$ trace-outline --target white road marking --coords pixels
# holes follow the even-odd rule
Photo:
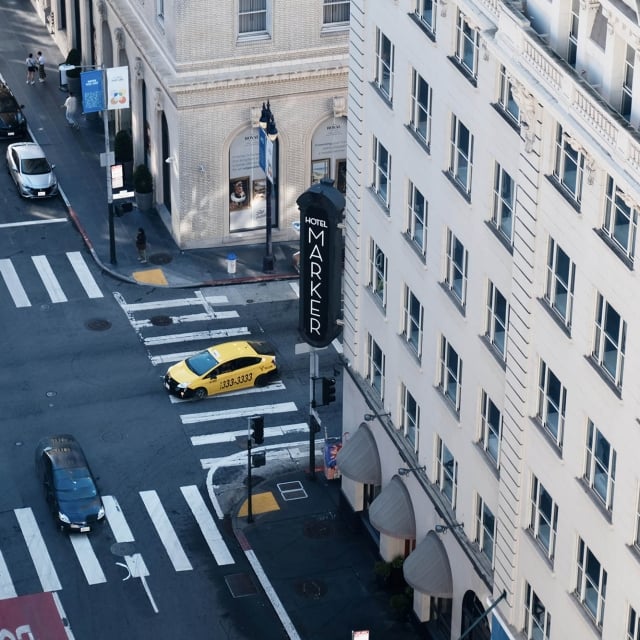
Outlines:
[[[288,412],[297,410],[296,404],[292,402],[265,405],[253,406],[236,409],[206,412],[189,414],[184,414],[180,416],[183,424],[190,424],[202,422],[228,419],[256,415],[274,414]]]
[[[268,461],[281,460],[296,460],[301,458],[308,457],[309,449],[308,440],[301,441],[260,446],[260,451],[269,451]],[[219,468],[231,466],[239,466],[247,464],[247,451],[240,451],[229,456],[221,458],[204,458],[200,459],[202,468],[214,472]],[[315,448],[315,453],[316,457],[322,457],[323,453],[321,446]],[[222,518],[223,514],[218,516]]]
[[[124,308],[128,311],[133,312],[166,308],[174,307],[193,306],[202,306],[202,299],[195,297],[193,298],[185,298],[169,300],[130,304],[124,303]],[[226,304],[229,299],[225,296],[206,296],[206,301],[211,304]]]
[[[189,322],[198,322],[212,320],[212,316],[207,313],[201,313],[178,316],[169,316],[173,325],[183,324]],[[215,319],[234,319],[239,317],[238,311],[232,310],[230,311],[223,311],[215,314]],[[132,324],[136,329],[145,328],[149,328],[153,326],[151,319],[144,319],[140,320],[135,320]]]
[[[114,535],[115,540],[120,543],[125,542],[134,542],[135,540],[123,514],[119,504],[116,498],[112,496],[103,496],[102,499],[108,523]]]
[[[166,550],[170,560],[175,570],[179,571],[192,570],[193,568],[181,545],[174,529],[155,491],[141,491],[140,495],[155,528]]]
[[[156,366],[160,364],[172,363],[181,361],[186,359],[200,352],[200,350],[196,350],[194,351],[182,352],[157,356],[151,356],[150,359],[152,365]]]
[[[59,615],[60,619],[63,623],[64,628],[67,636],[67,640],[74,640],[75,638],[68,621],[68,619],[59,597],[57,593],[51,593],[52,597]]]
[[[0,259],[0,273],[3,278],[16,307],[20,308],[25,307],[30,307],[31,303],[20,281],[16,271],[12,263],[9,259]]]
[[[62,289],[45,255],[40,255],[38,256],[32,256],[32,260],[45,287],[52,303],[66,302],[67,298]]]
[[[232,397],[250,394],[260,393],[283,390],[286,388],[282,381],[278,381],[267,385],[263,387],[255,387],[232,392],[223,393],[225,397]],[[171,395],[169,396],[171,403],[180,403],[193,402],[193,399],[181,399],[175,396]],[[208,400],[214,400],[219,396],[213,395],[206,398]]]
[[[137,577],[141,578],[149,576],[149,572],[143,559],[140,553],[134,553],[136,554],[124,556],[125,561],[130,572],[131,577]],[[149,593],[145,582],[145,591],[146,589],[151,600],[152,599]]]
[[[30,508],[14,509],[14,511],[42,586],[43,591],[57,591],[63,589],[57,575],[56,571],[32,511]]]
[[[178,342],[182,342],[198,340],[208,340],[245,335],[250,333],[247,327],[236,327],[226,329],[202,331],[180,334],[176,334],[146,338],[143,341],[146,346],[155,346]]]
[[[103,295],[80,252],[67,252],[67,256],[78,278],[89,298],[101,298]]]
[[[56,218],[54,219],[46,219],[30,221],[26,221],[7,223],[0,224],[0,229],[5,228],[10,228],[15,227],[36,225],[43,224],[63,222],[68,222],[67,218]]]
[[[88,584],[92,585],[106,582],[106,578],[87,536],[71,534],[69,538],[87,580]]]
[[[294,292],[299,299],[299,282],[297,281],[291,281],[290,284],[291,287]]]
[[[18,597],[17,596],[7,565],[0,551],[0,600]]]
[[[181,487],[181,491],[193,514],[218,565],[225,565],[234,564],[233,558],[217,527],[217,526],[202,497],[197,487],[192,485]]]
[[[247,429],[240,431],[228,431],[220,433],[202,435],[191,437],[191,445],[196,446],[234,442],[237,437],[247,436]],[[264,434],[265,438],[270,437],[276,437],[289,434],[308,431],[308,424],[306,423],[298,423],[264,428]]]

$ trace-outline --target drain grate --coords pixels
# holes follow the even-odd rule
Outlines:
[[[86,322],[85,325],[88,329],[95,331],[104,331],[111,328],[111,322],[105,319],[101,319],[95,318],[97,319],[91,319]]]
[[[158,315],[150,318],[150,323],[155,326],[165,326],[172,325],[173,321],[172,317],[165,315]]]
[[[295,583],[295,591],[299,595],[309,599],[318,600],[325,596],[328,590],[326,583],[324,581],[316,579],[306,580]]]
[[[255,595],[258,591],[249,574],[242,573],[225,576],[225,581],[231,593],[234,598],[244,597],[251,595]]]
[[[172,256],[167,253],[156,253],[148,256],[148,261],[153,264],[160,265],[169,264],[172,260]]]

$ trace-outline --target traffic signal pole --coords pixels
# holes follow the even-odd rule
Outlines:
[[[315,402],[315,382],[319,375],[319,357],[317,349],[311,348],[310,352],[310,404],[309,427],[309,478],[312,482],[316,480],[315,471],[315,425],[320,422],[317,418],[317,414],[315,411],[316,400]]]

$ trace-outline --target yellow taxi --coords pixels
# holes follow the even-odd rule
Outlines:
[[[164,377],[164,385],[168,392],[182,399],[192,398],[202,399],[208,396],[255,386],[264,386],[277,372],[275,352],[269,344],[259,341],[233,341],[215,345],[184,360],[170,367]]]

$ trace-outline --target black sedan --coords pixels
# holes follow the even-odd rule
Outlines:
[[[7,85],[0,80],[0,138],[11,139],[24,138],[27,134],[27,123],[22,111],[23,105],[18,104],[17,100]]]
[[[100,521],[104,518],[105,512],[95,481],[81,447],[72,435],[64,434],[43,438],[38,444],[36,450],[36,466],[38,474],[44,485],[46,498],[59,526],[65,530],[79,532],[89,532]]]

